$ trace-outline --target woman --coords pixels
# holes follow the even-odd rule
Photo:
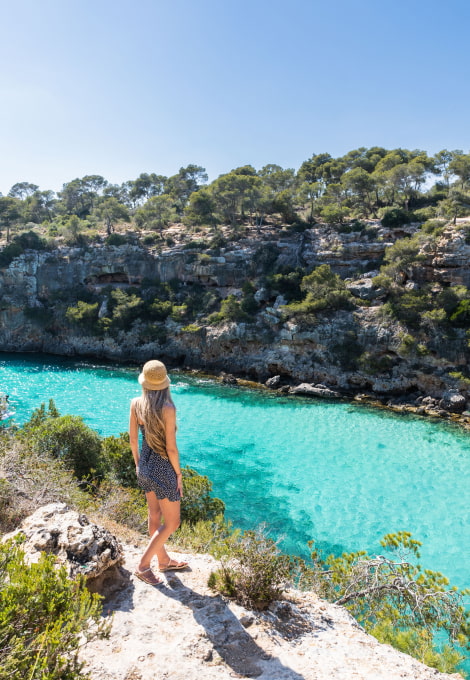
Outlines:
[[[151,539],[134,574],[149,585],[157,585],[163,582],[152,570],[150,564],[153,557],[157,555],[160,571],[176,570],[185,568],[188,562],[179,562],[170,558],[165,548],[165,542],[180,525],[180,500],[182,496],[182,476],[176,440],[176,410],[170,394],[170,384],[164,364],[157,360],[151,360],[146,363],[138,379],[143,389],[142,396],[131,400],[129,432],[131,448],[135,463],[138,482],[145,492],[148,506],[148,526]],[[142,445],[141,454],[139,459],[138,436],[139,426],[142,432]]]

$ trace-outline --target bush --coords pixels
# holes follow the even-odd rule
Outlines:
[[[13,242],[8,245],[4,247],[0,253],[0,267],[8,267],[12,261],[23,253],[24,251],[23,247],[19,243]]]
[[[221,310],[212,314],[208,317],[208,322],[211,324],[221,323],[225,321],[229,321],[248,322],[253,321],[253,317],[251,315],[244,311],[241,304],[233,294],[231,294],[226,299],[221,302]]]
[[[385,210],[381,220],[382,227],[389,229],[393,229],[398,228],[413,221],[413,214],[400,208],[395,207]]]
[[[89,478],[100,471],[101,440],[98,434],[86,425],[80,416],[60,416],[51,399],[48,412],[46,415],[44,404],[34,412],[30,420],[22,428],[21,436],[26,440],[38,454],[47,454],[58,459],[71,468],[78,479]]]
[[[106,245],[115,246],[119,246],[124,245],[130,242],[128,237],[122,234],[114,232],[108,235],[105,240]]]
[[[226,505],[218,498],[211,497],[212,484],[207,476],[200,475],[193,469],[188,466],[182,469],[183,475],[183,488],[184,494],[181,503],[181,519],[190,524],[194,524],[201,520],[213,520],[218,516],[223,516]]]
[[[67,308],[65,316],[68,322],[69,322],[90,331],[96,331],[98,327],[98,316],[99,306],[98,302],[94,303],[89,303],[79,300],[78,300],[76,305]]]
[[[118,437],[112,436],[105,437],[101,442],[101,460],[106,476],[121,485],[133,487],[137,487],[137,478],[135,470],[135,464],[130,447],[129,434],[127,433],[121,433]]]
[[[256,609],[266,609],[270,603],[280,598],[298,563],[296,559],[280,552],[275,542],[267,537],[262,530],[245,532],[235,543],[232,541],[228,551],[229,555],[223,555],[221,559],[221,567],[210,575],[208,584],[212,588],[234,599],[244,606],[252,607]]]
[[[307,293],[305,299],[299,303],[295,302],[284,306],[283,310],[288,316],[303,315],[310,315],[316,311],[325,310],[329,310],[350,309],[354,307],[353,297],[347,289],[345,284],[339,275],[333,273],[329,265],[321,265],[315,269],[308,276],[304,276],[301,283],[301,290]]]
[[[55,568],[55,556],[42,554],[37,564],[27,564],[20,546],[12,540],[0,545],[0,680],[75,680],[86,677],[81,673],[82,665],[78,660],[78,649],[83,643],[106,635],[108,628],[100,619],[101,608],[99,595],[88,593],[83,576],[74,582],[68,578],[65,567]]]

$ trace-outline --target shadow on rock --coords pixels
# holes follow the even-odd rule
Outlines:
[[[161,590],[165,595],[180,602],[189,608],[198,624],[202,626],[215,651],[219,654],[223,661],[238,674],[244,677],[258,677],[267,670],[265,662],[269,662],[269,677],[279,680],[304,680],[304,676],[283,665],[279,660],[260,648],[231,611],[220,596],[214,596],[202,595],[187,587],[173,574],[168,580],[168,587]]]

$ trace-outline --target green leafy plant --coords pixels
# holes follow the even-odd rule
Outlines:
[[[0,680],[77,680],[85,677],[82,673],[83,666],[78,659],[78,648],[88,641],[107,635],[108,627],[100,617],[101,610],[100,597],[87,591],[84,578],[69,580],[65,567],[56,568],[53,555],[42,554],[37,564],[27,564],[20,546],[11,540],[0,545]]]
[[[210,587],[234,599],[243,605],[257,609],[266,609],[270,603],[281,597],[298,564],[298,559],[281,553],[276,542],[266,536],[262,528],[256,531],[247,531],[235,541],[231,540],[227,554],[221,555],[221,565],[219,569],[211,573],[209,580]]]
[[[188,466],[182,468],[183,476],[183,489],[184,493],[181,505],[181,520],[193,525],[200,520],[212,520],[219,516],[223,516],[225,505],[219,498],[215,498],[210,495],[212,488],[212,484],[207,476],[200,475],[193,469]]]
[[[101,440],[98,434],[86,425],[80,416],[60,415],[51,399],[47,414],[44,405],[34,411],[29,421],[25,423],[19,434],[39,454],[46,453],[58,459],[71,468],[78,479],[91,478],[95,473],[100,471]]]

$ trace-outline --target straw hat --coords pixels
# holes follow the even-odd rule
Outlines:
[[[167,373],[165,365],[161,362],[157,360],[150,360],[143,365],[142,373],[139,375],[138,380],[142,387],[148,390],[162,390],[169,387],[170,383]]]

